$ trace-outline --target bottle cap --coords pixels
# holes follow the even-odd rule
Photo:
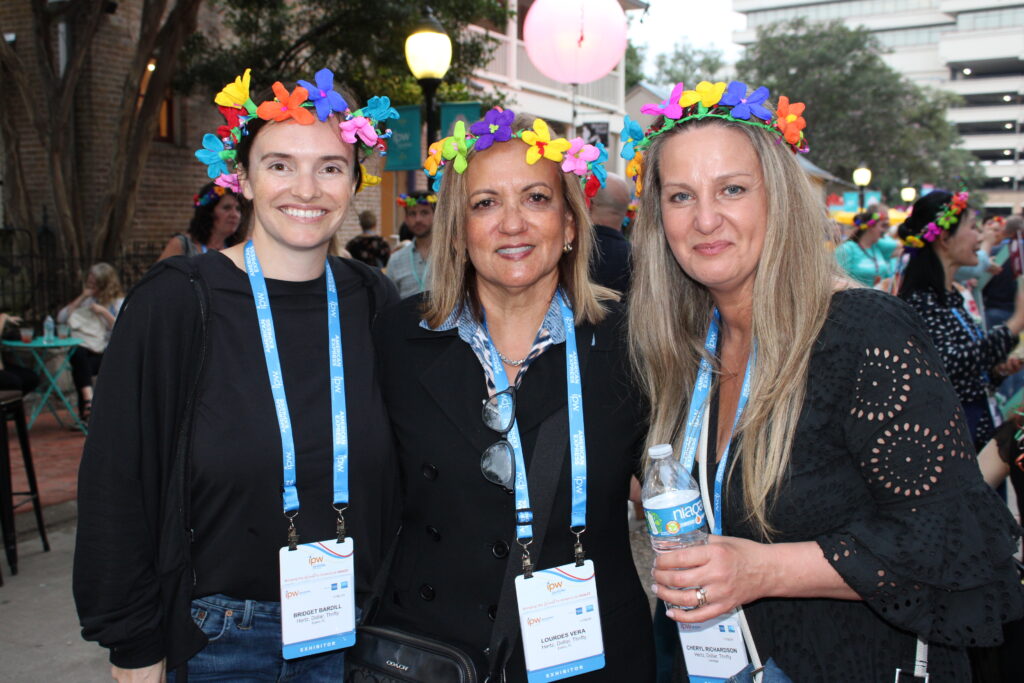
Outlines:
[[[671,444],[658,444],[648,448],[648,455],[651,460],[659,460],[672,455],[673,451]]]

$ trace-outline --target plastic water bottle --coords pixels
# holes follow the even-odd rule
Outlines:
[[[55,337],[55,325],[53,317],[49,315],[45,318],[43,325],[44,337],[44,341],[53,341]]]
[[[707,543],[706,518],[699,488],[692,476],[683,467],[679,460],[673,456],[673,450],[671,444],[659,444],[648,449],[649,465],[642,487],[642,503],[653,549],[659,554],[686,547]]]
[[[706,518],[699,486],[674,455],[671,444],[658,444],[648,449],[649,463],[642,487],[642,502],[652,547],[659,555],[678,549],[707,543]],[[666,602],[668,608],[677,607]],[[694,607],[681,607],[688,610]]]

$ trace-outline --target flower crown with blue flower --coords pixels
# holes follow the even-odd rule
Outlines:
[[[807,124],[803,116],[805,103],[790,103],[787,96],[780,96],[774,113],[764,106],[770,95],[768,88],[762,86],[748,93],[748,85],[735,80],[729,83],[702,81],[693,89],[688,91],[681,82],[675,85],[668,99],[658,104],[645,104],[640,112],[659,117],[647,131],[627,116],[621,134],[624,145],[620,155],[629,162],[625,173],[636,183],[636,195],[640,194],[642,186],[643,153],[657,136],[691,119],[716,118],[759,127],[776,135],[780,141],[788,144],[794,153],[806,153],[809,149],[803,131]]]
[[[336,113],[341,120],[339,124],[342,140],[350,144],[358,144],[370,154],[386,155],[388,139],[393,132],[382,125],[385,121],[399,118],[398,112],[392,108],[388,97],[371,97],[363,108],[352,111],[343,97],[334,90],[334,73],[325,67],[315,74],[315,84],[300,79],[297,86],[290,93],[280,81],[271,85],[275,98],[256,105],[250,97],[251,68],[223,88],[216,96],[214,101],[227,122],[214,133],[207,133],[203,138],[203,148],[194,152],[197,159],[208,166],[208,175],[217,185],[240,193],[237,171],[237,147],[246,133],[246,124],[255,119],[280,122],[290,119],[304,126],[325,121]],[[370,175],[361,164],[362,178],[357,192],[366,186],[380,184],[381,178]]]
[[[424,165],[424,171],[433,181],[432,187],[435,192],[439,190],[445,166],[451,164],[456,173],[462,174],[467,169],[469,152],[474,149],[479,151],[487,149],[496,142],[506,142],[513,139],[519,140],[527,145],[526,162],[531,165],[543,158],[559,163],[563,171],[573,173],[579,176],[588,203],[600,187],[605,187],[607,174],[604,164],[609,156],[603,144],[590,145],[579,137],[568,140],[564,138],[552,139],[548,124],[542,119],[536,118],[531,129],[513,132],[514,112],[496,107],[486,113],[483,119],[471,125],[467,134],[464,122],[456,122],[452,135],[430,145]]]

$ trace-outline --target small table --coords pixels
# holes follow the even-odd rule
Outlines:
[[[33,339],[30,343],[16,340],[1,340],[0,346],[16,350],[28,350],[33,356],[37,372],[45,379],[46,387],[41,393],[40,401],[33,409],[28,422],[28,427],[31,428],[44,407],[48,408],[63,427],[64,423],[49,401],[51,394],[56,394],[67,410],[75,427],[87,434],[87,427],[79,418],[68,399],[59,387],[58,380],[70,367],[70,359],[78,346],[82,343],[81,339],[71,337],[67,338],[55,338],[48,340],[41,338]],[[44,352],[48,350],[59,350],[68,349],[63,360],[52,375],[46,365]]]

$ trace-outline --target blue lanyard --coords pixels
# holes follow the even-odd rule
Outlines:
[[[208,248],[207,245],[203,244],[201,245],[200,246],[202,255],[208,252]]]
[[[974,325],[968,322],[959,308],[954,307],[950,309],[953,315],[975,343],[979,343],[984,339],[984,334]],[[981,378],[984,384],[990,384],[991,382],[988,372],[983,370],[981,374]]]
[[[573,312],[567,302],[564,294],[560,291],[555,295],[558,300],[566,336],[566,371],[571,457],[571,485],[572,489],[571,528],[578,538],[586,527],[587,463],[581,378]],[[530,505],[525,463],[517,421],[514,420],[507,438],[513,449],[515,457],[515,489],[517,538],[521,543],[532,538],[532,512]],[[509,388],[508,378],[495,346],[488,331],[488,341],[495,387],[499,393]],[[509,394],[501,394],[499,409],[504,416],[512,408]]]
[[[693,472],[704,413],[707,407],[712,379],[712,367],[706,358],[701,358],[697,378],[691,400],[680,457],[683,467],[689,472]],[[752,371],[756,357],[756,344],[752,349],[747,363],[740,395],[730,434],[716,471],[714,498],[714,534],[722,535],[722,491],[731,447],[732,435],[749,398],[752,378]],[[710,321],[704,347],[708,355],[712,356],[717,352],[720,316],[716,308]],[[709,433],[706,438],[711,440],[717,436]]]
[[[300,509],[296,483],[296,456],[289,410],[283,383],[283,379],[267,285],[251,240],[246,243],[244,252],[246,268],[255,302],[263,348],[280,431],[283,461],[283,495],[284,511],[296,513]],[[333,499],[335,508],[348,505],[349,497],[348,472],[348,443],[347,416],[338,296],[335,281],[329,263],[325,263],[330,360],[330,373],[333,455]]]

